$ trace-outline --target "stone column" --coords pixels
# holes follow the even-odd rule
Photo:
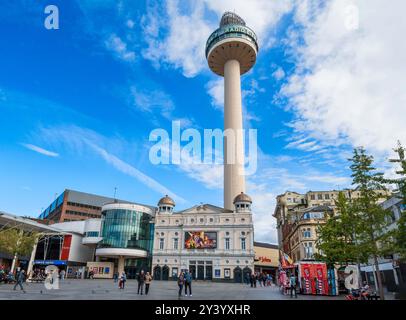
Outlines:
[[[234,210],[233,200],[239,193],[245,192],[244,159],[244,150],[242,128],[243,128],[242,115],[242,102],[241,91],[240,68],[240,63],[236,60],[230,60],[225,63],[224,70],[224,127],[226,137],[228,130],[234,136],[234,139],[225,138],[224,145],[224,208]]]
[[[121,273],[124,272],[125,261],[125,257],[121,256],[118,259],[118,271],[119,275],[123,274]]]

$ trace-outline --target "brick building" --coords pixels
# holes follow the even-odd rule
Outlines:
[[[79,221],[94,218],[101,218],[102,206],[107,203],[113,203],[115,199],[107,197],[66,189],[63,193],[56,198],[41,214],[37,219],[45,221],[49,224],[74,221]],[[121,200],[115,200],[123,203],[131,203]]]

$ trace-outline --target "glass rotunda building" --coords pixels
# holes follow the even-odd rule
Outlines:
[[[101,236],[102,240],[98,245],[96,252],[96,258],[100,261],[105,261],[114,262],[116,272],[120,274],[125,271],[129,279],[134,277],[141,270],[150,271],[154,229],[153,218],[155,212],[155,208],[141,205],[125,203],[111,203],[103,206],[102,210],[101,229]]]

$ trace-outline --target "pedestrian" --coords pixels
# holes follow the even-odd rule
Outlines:
[[[118,279],[119,277],[117,272],[116,271],[113,275],[114,283],[117,283],[118,281]]]
[[[253,273],[251,273],[250,279],[250,283],[252,289],[254,286],[255,278],[255,274]]]
[[[60,271],[60,278],[62,282],[65,278],[66,271],[63,269]]]
[[[148,295],[151,282],[152,282],[152,277],[149,272],[147,272],[145,278],[145,294]]]
[[[266,287],[267,283],[267,274],[264,272],[262,275],[263,288],[264,287]]]
[[[295,273],[292,273],[289,281],[290,283],[290,296],[292,299],[293,295],[293,290],[295,293],[295,298],[297,298],[296,282],[296,278],[294,274]]]
[[[125,286],[125,283],[127,279],[126,273],[123,271],[120,278],[119,284],[119,288],[123,290],[124,290]]]
[[[26,292],[23,287],[23,283],[25,280],[25,272],[26,271],[22,270],[17,274],[17,280],[13,290],[16,290],[16,287],[19,285],[21,289],[25,294]]]
[[[246,272],[244,277],[244,281],[246,285],[250,284],[250,274],[247,272]]]
[[[180,298],[182,294],[182,290],[185,282],[185,277],[184,272],[181,272],[178,277],[177,281],[179,289],[178,293],[178,297]]]
[[[138,284],[138,289],[137,294],[140,294],[141,291],[141,295],[143,295],[143,291],[145,279],[145,275],[144,270],[140,270],[142,271],[138,274],[137,278]]]
[[[188,296],[188,287],[189,289],[189,295],[192,296],[192,275],[190,271],[186,271],[185,276],[185,296]]]

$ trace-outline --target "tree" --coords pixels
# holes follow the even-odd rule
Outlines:
[[[400,177],[396,179],[385,179],[386,183],[396,184],[398,187],[399,195],[402,200],[401,204],[402,208],[400,217],[397,223],[397,229],[393,231],[394,248],[394,252],[398,253],[401,261],[406,261],[406,151],[399,141],[398,146],[394,151],[398,154],[398,159],[389,159],[390,162],[399,164],[401,170],[395,171]]]
[[[379,257],[383,256],[391,245],[390,237],[391,235],[386,229],[388,224],[388,220],[391,214],[389,210],[385,210],[378,202],[381,197],[381,192],[386,189],[383,183],[383,174],[377,172],[373,165],[374,160],[373,156],[367,155],[363,147],[354,150],[353,157],[349,159],[352,163],[350,167],[352,172],[353,183],[360,196],[352,200],[352,205],[357,218],[357,223],[359,223],[356,234],[356,241],[358,249],[363,253],[363,259],[359,262],[367,263],[370,256],[373,259],[380,297],[384,301],[384,294],[381,274],[379,268]]]
[[[318,234],[317,247],[323,254],[316,254],[316,258],[324,261],[329,265],[337,264],[346,265],[353,263],[358,263],[362,260],[365,260],[364,252],[360,251],[356,242],[356,235],[360,227],[360,225],[351,203],[345,196],[344,193],[340,192],[335,203],[337,210],[337,214],[329,217],[324,225],[321,225],[318,229]]]
[[[37,237],[37,233],[33,232],[24,232],[21,230],[11,228],[9,229],[0,230],[0,251],[7,253],[16,257],[17,259],[22,256],[26,256],[31,253]]]

